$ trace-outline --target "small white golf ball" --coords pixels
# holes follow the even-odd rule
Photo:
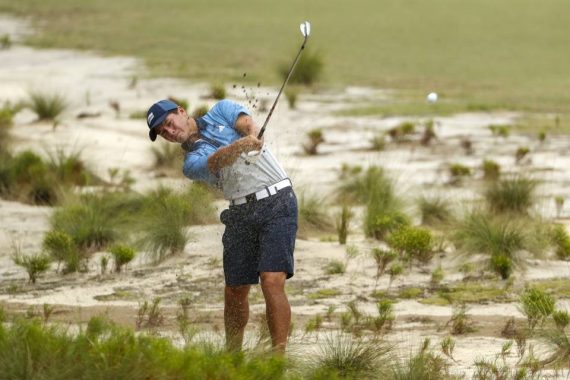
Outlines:
[[[433,92],[432,92],[427,95],[427,101],[430,103],[434,103],[438,100],[438,96],[437,93]]]

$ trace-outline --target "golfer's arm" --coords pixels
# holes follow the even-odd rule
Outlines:
[[[208,169],[215,175],[224,167],[231,165],[237,160],[242,152],[247,152],[256,149],[256,137],[259,129],[255,124],[250,116],[245,114],[241,114],[236,121],[235,128],[243,137],[233,143],[218,150],[208,158]]]

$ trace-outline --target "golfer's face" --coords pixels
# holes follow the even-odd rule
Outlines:
[[[173,142],[182,143],[189,139],[190,133],[186,115],[182,113],[179,108],[178,112],[173,112],[169,113],[165,120],[157,129],[157,134],[159,135],[168,141]]]

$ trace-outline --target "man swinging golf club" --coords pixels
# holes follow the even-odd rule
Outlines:
[[[294,249],[298,215],[297,202],[290,180],[284,170],[263,142],[262,135],[270,116],[307,40],[311,27],[306,23],[300,24],[305,40],[261,130],[255,124],[248,109],[234,102],[223,100],[214,105],[207,114],[199,118],[191,118],[185,109],[169,100],[161,100],[152,105],[147,113],[147,124],[149,128],[149,137],[154,142],[158,135],[170,142],[181,144],[186,152],[183,167],[184,174],[189,178],[220,187],[229,203],[229,207],[221,213],[220,218],[225,227],[223,238],[223,262],[225,281],[225,300],[224,317],[227,349],[240,350],[249,314],[248,296],[251,285],[260,281],[266,304],[267,321],[275,353],[285,352],[291,317],[291,309],[284,289],[286,280],[294,275]]]

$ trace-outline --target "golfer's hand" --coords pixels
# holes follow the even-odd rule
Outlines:
[[[238,140],[239,148],[240,152],[242,152],[246,153],[252,151],[260,151],[263,145],[263,140],[258,139],[256,136],[252,135],[247,135]]]

